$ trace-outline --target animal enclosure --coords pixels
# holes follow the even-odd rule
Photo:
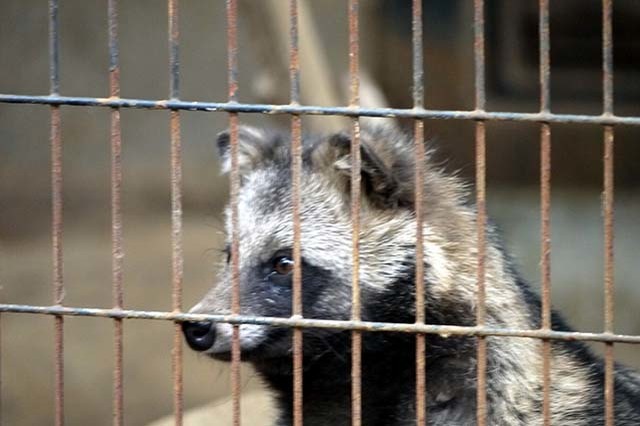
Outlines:
[[[348,330],[352,332],[352,424],[361,425],[361,334],[387,332],[416,334],[416,423],[424,424],[429,415],[423,400],[429,381],[425,361],[425,335],[474,336],[478,342],[478,400],[477,424],[486,424],[486,337],[491,336],[515,336],[539,339],[547,361],[553,340],[577,340],[602,343],[605,348],[605,401],[607,425],[613,425],[613,404],[614,344],[640,344],[640,334],[618,333],[614,327],[614,149],[618,129],[639,128],[640,116],[614,114],[613,0],[602,0],[602,109],[596,114],[551,112],[551,36],[548,0],[540,0],[538,7],[538,52],[528,52],[539,59],[539,109],[532,113],[487,109],[486,6],[484,0],[472,0],[473,38],[468,40],[473,46],[473,106],[469,109],[425,108],[425,81],[436,72],[424,58],[423,23],[429,21],[421,0],[411,2],[411,20],[405,23],[411,27],[412,105],[404,108],[360,106],[361,5],[358,0],[344,0],[348,26],[348,104],[323,106],[302,101],[301,82],[306,72],[301,67],[299,7],[308,2],[289,0],[286,15],[289,70],[289,102],[278,104],[242,102],[239,95],[240,54],[238,0],[227,0],[225,5],[228,98],[216,101],[191,101],[182,99],[178,0],[168,0],[169,92],[165,98],[121,98],[118,0],[109,0],[107,18],[109,57],[109,92],[107,97],[65,96],[60,84],[60,25],[58,0],[50,0],[48,13],[49,71],[49,95],[1,93],[0,104],[45,105],[49,110],[51,153],[52,302],[23,305],[3,298],[0,308],[3,324],[6,316],[44,315],[51,317],[54,327],[54,424],[65,424],[65,406],[74,402],[65,397],[65,378],[75,367],[65,362],[64,336],[68,317],[101,317],[113,321],[113,424],[124,425],[125,413],[124,333],[130,320],[155,321],[173,328],[172,370],[173,384],[173,410],[176,424],[183,424],[183,345],[180,324],[185,321],[209,321],[233,323],[236,333],[231,366],[231,392],[234,425],[240,425],[241,390],[240,351],[237,334],[239,324],[254,324],[293,328],[294,332],[294,424],[303,425],[302,330],[309,327]],[[470,327],[425,324],[424,309],[416,309],[416,324],[362,322],[357,261],[353,264],[353,308],[351,321],[307,319],[302,310],[299,213],[301,160],[300,156],[303,119],[309,116],[346,117],[351,130],[354,170],[359,170],[360,119],[379,118],[403,119],[412,130],[417,154],[421,156],[426,122],[445,121],[471,123],[474,134],[474,166],[478,229],[477,326]],[[294,245],[293,316],[289,318],[252,317],[240,315],[237,232],[231,248],[231,263],[235,270],[235,294],[232,315],[187,314],[183,309],[184,266],[183,189],[183,125],[185,117],[196,112],[228,116],[232,161],[230,185],[232,219],[237,216],[237,199],[240,186],[237,161],[238,131],[242,115],[285,116],[291,133],[293,158],[291,172],[294,209]],[[487,126],[501,122],[536,126],[539,137],[540,252],[542,309],[542,327],[536,330],[485,327],[485,224],[487,220]],[[552,125],[598,126],[602,134],[603,278],[591,277],[602,282],[604,297],[604,331],[568,332],[551,330],[551,185]],[[112,304],[103,309],[66,302],[63,239],[64,214],[62,107],[95,107],[109,111]],[[168,113],[170,195],[172,308],[163,310],[134,309],[125,304],[123,194],[127,187],[123,180],[123,144],[121,114],[130,109],[161,110]],[[353,259],[358,259],[360,185],[352,185]],[[550,364],[546,362],[540,374],[544,377],[543,410],[549,423]],[[423,270],[416,268],[416,306],[424,306]],[[416,162],[416,205],[421,207],[423,171],[421,162]],[[423,256],[422,232],[416,233],[416,257]],[[11,349],[11,342],[3,338],[0,347],[3,354]],[[423,212],[415,211],[419,229]],[[9,390],[3,381],[2,393]],[[359,173],[352,174],[355,183]]]

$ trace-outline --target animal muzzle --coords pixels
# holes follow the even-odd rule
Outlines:
[[[190,348],[199,352],[203,352],[212,348],[215,342],[216,336],[216,328],[214,323],[209,321],[202,321],[198,322],[182,322],[182,330],[186,341]]]

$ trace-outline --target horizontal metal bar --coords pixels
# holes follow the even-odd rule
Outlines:
[[[250,324],[283,327],[321,328],[375,332],[392,332],[437,334],[442,337],[459,336],[487,336],[520,337],[559,340],[627,343],[632,344],[640,344],[640,335],[631,335],[604,333],[554,331],[538,329],[534,330],[468,326],[436,325],[412,323],[394,323],[344,320],[310,319],[295,317],[286,318],[234,315],[195,314],[176,312],[91,308],[59,306],[42,306],[11,304],[0,304],[0,313],[20,313],[110,318],[123,319],[136,319],[178,321],[206,321],[221,322],[233,324]]]
[[[0,94],[0,103],[34,104],[107,107],[170,110],[215,111],[242,113],[317,115],[327,115],[400,118],[433,119],[479,120],[561,123],[574,123],[608,125],[621,125],[640,126],[640,116],[617,116],[612,114],[592,115],[564,114],[554,114],[547,112],[526,113],[504,112],[437,110],[417,108],[408,109],[390,108],[334,107],[309,106],[289,104],[285,105],[251,104],[231,102],[198,102],[175,100],[159,100],[116,98],[102,98],[55,96],[36,96],[5,94]]]

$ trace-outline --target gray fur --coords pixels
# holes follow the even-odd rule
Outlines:
[[[364,321],[414,322],[415,217],[414,212],[414,154],[411,138],[387,129],[362,129],[362,200],[360,242],[360,276]],[[240,129],[239,161],[242,185],[239,197],[240,271],[242,314],[288,317],[291,313],[290,278],[274,276],[269,269],[275,255],[291,250],[293,241],[290,182],[290,143],[287,136],[251,128]],[[351,166],[349,136],[304,137],[302,185],[302,239],[304,316],[308,318],[348,319],[350,315],[352,251],[349,179]],[[475,207],[468,202],[467,186],[425,158],[426,176],[424,187],[424,254],[427,320],[434,324],[475,325],[477,249]],[[541,342],[535,339],[488,337],[488,425],[542,425],[542,369]],[[365,425],[415,425],[414,338],[409,335],[370,333],[363,336],[363,412]],[[304,330],[304,417],[306,425],[350,425],[349,333],[328,330]],[[429,425],[475,425],[476,397],[476,345],[474,338],[427,336],[427,416]],[[603,365],[582,343],[553,342],[551,365],[551,424],[570,426],[604,424]],[[486,253],[486,325],[523,329],[539,328],[540,302],[514,270],[493,228],[488,225]],[[291,331],[263,326],[241,326],[240,338],[244,356],[278,394],[282,413],[277,425],[291,425]],[[615,377],[616,425],[640,425],[640,375],[618,366]],[[217,285],[191,311],[201,313],[229,313],[231,296],[230,265],[223,266]],[[229,359],[230,325],[216,324],[217,341],[207,352],[216,358]],[[225,172],[229,170],[229,135],[225,132],[217,137]],[[554,329],[569,330],[561,319],[554,314]],[[227,210],[227,234],[232,234]]]

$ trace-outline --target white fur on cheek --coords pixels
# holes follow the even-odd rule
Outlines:
[[[265,340],[268,326],[252,324],[242,324],[239,326],[240,342],[241,350],[253,350]],[[216,337],[213,347],[206,351],[206,352],[211,354],[231,352],[233,328],[231,324],[225,323],[218,323],[215,325],[216,329]]]

